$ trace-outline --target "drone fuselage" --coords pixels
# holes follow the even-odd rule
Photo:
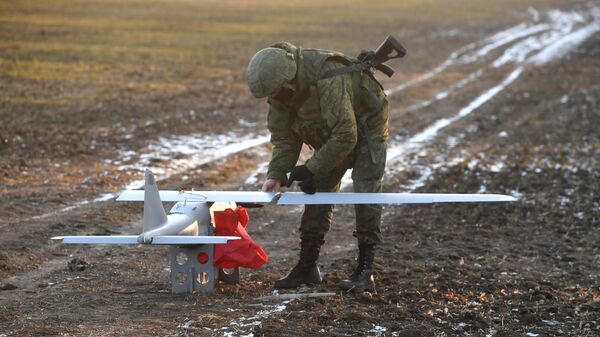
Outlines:
[[[138,236],[138,243],[151,243],[154,236],[178,235],[187,236],[204,236],[209,235],[208,227],[211,225],[211,218],[209,208],[206,202],[192,202],[187,201],[183,202],[177,202],[172,208],[167,216],[166,221],[157,227],[145,231]]]

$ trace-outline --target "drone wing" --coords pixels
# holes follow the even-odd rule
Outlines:
[[[187,245],[210,244],[224,244],[231,240],[237,240],[241,237],[231,236],[154,236],[151,243],[157,245]],[[64,244],[114,244],[118,245],[129,244],[139,244],[138,239],[139,236],[131,235],[123,235],[121,236],[61,236],[53,237],[50,239],[60,241]]]
[[[307,194],[300,192],[287,192],[283,193],[242,191],[160,191],[160,200],[174,202],[183,201],[197,201],[201,202],[232,201],[240,203],[273,203],[280,205],[325,204],[414,204],[437,203],[478,202],[503,202],[516,201],[517,199],[511,196],[498,194],[443,194],[421,193],[342,193],[320,192],[313,194]],[[132,190],[123,191],[117,200],[122,201],[143,201],[144,191]]]
[[[496,194],[442,194],[420,193],[334,193],[326,192],[311,194],[313,195],[295,192],[282,193],[277,202],[278,205],[326,204],[418,204],[441,203],[488,202],[502,202],[515,201],[518,200],[511,196]]]
[[[177,202],[181,201],[198,202],[212,202],[265,203],[271,203],[277,194],[273,192],[241,191],[173,191],[163,190],[159,192],[160,200],[164,202]],[[121,193],[117,199],[119,201],[144,201],[144,190],[126,190]]]
[[[137,240],[138,236],[130,235],[125,235],[121,236],[59,236],[50,238],[53,240],[59,241],[64,244],[139,244]]]

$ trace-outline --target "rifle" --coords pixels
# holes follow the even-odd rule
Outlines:
[[[359,71],[368,70],[373,68],[382,72],[390,78],[395,72],[393,68],[385,64],[384,63],[392,59],[401,58],[405,56],[407,52],[406,50],[393,36],[389,35],[375,51],[364,50],[357,56],[358,62],[348,66],[327,71],[320,79],[324,79],[333,77],[355,71]]]

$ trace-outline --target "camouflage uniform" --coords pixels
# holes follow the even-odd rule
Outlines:
[[[268,126],[273,146],[272,157],[267,174],[267,178],[287,182],[286,173],[291,171],[297,162],[303,142],[314,150],[314,155],[304,164],[314,175],[317,192],[332,192],[339,191],[341,179],[348,168],[353,168],[352,176],[355,192],[381,192],[385,164],[388,133],[388,104],[382,87],[369,72],[354,72],[319,80],[326,71],[348,65],[351,60],[338,53],[314,49],[300,49],[286,42],[271,46],[283,49],[293,54],[298,71],[293,82],[296,88],[293,96],[283,100],[269,98]],[[305,205],[300,228],[302,241],[322,242],[332,223],[333,205]],[[381,214],[381,205],[356,205],[356,236],[360,244],[375,245],[383,242],[380,230]]]

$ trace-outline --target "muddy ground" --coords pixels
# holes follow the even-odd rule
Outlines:
[[[0,99],[0,336],[354,336],[600,336],[600,80],[600,14],[594,3],[571,1],[506,2],[492,5],[485,1],[455,1],[451,9],[434,2],[377,3],[351,11],[342,3],[261,3],[222,3],[157,2],[150,5],[127,0],[120,11],[110,2],[44,5],[2,3],[0,56]],[[114,193],[141,176],[142,156],[162,137],[191,135],[208,139],[230,132],[240,135],[265,135],[265,104],[252,99],[243,84],[243,67],[254,51],[282,37],[302,45],[335,48],[352,54],[390,32],[409,47],[409,57],[394,63],[398,75],[381,81],[389,91],[391,150],[402,149],[396,161],[390,161],[384,183],[386,192],[502,193],[518,197],[518,202],[503,204],[451,204],[386,206],[382,229],[386,240],[376,257],[376,291],[356,294],[340,291],[335,284],[352,270],[356,248],[352,207],[339,207],[319,262],[324,276],[324,284],[291,292],[334,292],[327,298],[261,301],[256,298],[274,294],[273,281],[293,266],[298,254],[298,223],[302,209],[270,206],[250,210],[249,234],[268,252],[270,262],[258,270],[243,270],[241,285],[221,285],[214,294],[171,295],[168,277],[168,251],[165,247],[59,246],[48,239],[59,234],[136,234],[141,228],[142,204],[97,200],[101,193]],[[269,146],[264,144],[206,162],[156,174],[163,189],[257,190],[264,173],[255,181],[246,179],[269,158]],[[547,35],[516,35],[535,24],[555,25],[563,38],[587,27],[592,31],[560,56],[537,64],[532,56],[559,40]],[[495,42],[489,38],[512,27],[520,28],[506,34],[509,38],[485,55],[458,62],[451,54],[473,55]],[[168,168],[172,159],[188,159],[189,153],[167,152],[144,163],[156,168]],[[206,47],[218,47],[220,39],[227,42],[225,50],[201,55],[175,37],[180,35]],[[522,41],[521,51],[540,42],[539,48],[499,65],[493,65]],[[413,139],[444,118],[452,121],[417,144]],[[76,257],[90,264],[83,271],[70,271],[67,263]],[[194,12],[211,24],[181,24]],[[339,27],[358,22],[365,28],[353,33]],[[194,40],[196,31],[211,39]]]

